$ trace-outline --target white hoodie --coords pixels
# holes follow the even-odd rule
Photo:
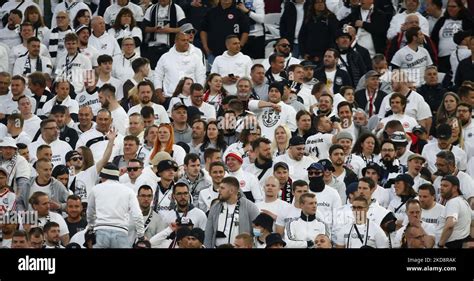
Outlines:
[[[155,68],[153,81],[156,88],[163,88],[164,96],[171,97],[180,79],[184,77],[188,77],[192,78],[194,82],[204,85],[205,79],[205,74],[206,70],[201,60],[189,50],[185,52],[178,52],[174,46],[160,58]]]
[[[221,55],[216,57],[212,66],[211,73],[217,73],[224,77],[232,74],[241,78],[244,77],[250,77],[251,68],[253,64],[250,57],[240,52],[233,56],[229,55],[227,50]],[[232,84],[224,85],[224,88],[232,95],[236,95],[237,91],[236,87],[236,83]]]

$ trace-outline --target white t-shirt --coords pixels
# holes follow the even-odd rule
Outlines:
[[[333,70],[335,71],[325,71],[327,82],[328,80],[327,84],[331,86],[328,87],[328,90],[332,92],[333,87],[335,79],[336,71],[338,70]],[[334,92],[333,94],[335,94]]]
[[[57,165],[61,164],[65,165],[66,161],[65,157],[67,153],[68,152],[72,150],[72,147],[66,142],[58,139],[57,139],[49,144],[51,148],[52,152],[52,161],[53,166],[57,166]],[[42,137],[41,134],[37,141],[34,142],[29,145],[28,146],[30,155],[30,159],[32,160],[36,159],[36,156],[37,148],[41,145],[46,143]]]
[[[455,220],[455,223],[453,231],[451,235],[446,242],[449,242],[457,240],[463,239],[469,236],[470,232],[470,228],[472,212],[468,202],[460,196],[448,200],[446,204],[445,215],[446,220],[451,217]]]
[[[423,148],[422,155],[426,160],[429,169],[433,174],[437,169],[435,165],[436,159],[436,155],[442,150],[438,146],[437,141],[430,143],[426,144]],[[466,170],[467,166],[467,158],[466,153],[457,146],[452,146],[451,152],[453,153],[456,159],[456,167],[460,170]]]
[[[129,119],[127,114],[121,105],[119,107],[112,111],[111,112],[113,120],[112,123],[113,127],[122,135],[125,135],[128,127],[129,121],[128,123]]]
[[[127,80],[122,81],[112,76],[111,76],[109,80],[108,81],[104,81],[99,78],[98,79],[97,87],[101,88],[104,84],[108,83],[114,86],[116,90],[115,95],[116,98],[119,102],[122,98],[123,100],[123,83]],[[134,77],[133,76],[133,75],[129,77],[128,78]]]
[[[285,124],[289,127],[290,131],[294,131],[297,129],[296,120],[296,111],[290,106],[281,101],[277,104],[281,106],[281,112],[277,112],[272,108],[258,108],[259,100],[250,100],[249,103],[249,110],[257,114],[257,119],[259,124],[261,128],[261,135],[271,140],[275,139],[274,138],[274,132],[276,127],[282,124]]]
[[[79,107],[90,106],[92,110],[94,116],[96,116],[98,111],[102,108],[101,104],[99,101],[98,90],[101,86],[97,86],[97,90],[92,93],[92,94],[88,92],[84,88],[84,91],[78,94],[75,99],[78,103]]]
[[[60,232],[60,236],[62,236],[70,233],[69,232],[69,231],[66,223],[64,219],[60,214],[53,212],[50,211],[48,216],[39,218],[36,227],[40,227],[43,228],[45,224],[49,221],[58,223],[59,224]],[[49,215],[49,219],[48,217]]]
[[[104,16],[104,20],[106,24],[113,25],[118,14],[123,8],[127,8],[131,10],[133,14],[134,19],[138,22],[141,22],[143,19],[143,11],[140,6],[137,5],[131,2],[130,1],[127,5],[123,6],[121,6],[116,3],[109,6],[105,11]]]
[[[462,20],[455,20],[447,18],[444,23],[442,27],[440,28],[439,33],[438,56],[441,57],[449,56],[449,55],[456,50],[456,45],[453,40],[454,34],[463,29],[462,24]]]
[[[305,146],[305,151],[310,154],[309,155],[314,157],[317,159],[329,159],[329,149],[330,147],[333,143],[333,139],[334,135],[329,133],[321,133],[319,132],[307,138]]]
[[[157,6],[156,16],[159,17],[157,21],[159,25],[165,26],[169,25],[169,18],[168,11],[170,11],[169,5],[162,7],[159,3],[152,6],[147,9],[144,16],[144,20],[154,24],[156,19],[151,17],[152,15],[151,11]],[[149,46],[157,46],[161,44],[171,45],[174,43],[169,41],[169,34],[165,33],[152,33],[152,37],[154,35],[156,36],[151,38],[150,37]],[[174,4],[176,11],[176,22],[180,23],[179,22],[185,19],[185,13],[179,5]]]
[[[414,118],[418,121],[426,119],[433,116],[429,106],[424,99],[420,94],[414,91],[410,91],[407,95],[407,104],[405,110],[405,114]],[[388,94],[390,95],[385,96],[382,101],[378,115],[380,119],[384,118],[387,111],[391,110],[389,101],[392,94]]]
[[[460,171],[456,175],[459,180],[460,184],[460,189],[463,194],[462,197],[467,200],[472,197],[474,197],[474,179],[469,175],[464,172]],[[437,198],[440,199],[440,191],[441,181],[442,177],[438,176],[433,183],[433,185],[435,189],[437,194]]]
[[[307,169],[310,165],[318,160],[307,156],[303,156],[303,158],[299,161],[293,160],[295,159],[290,158],[289,154],[285,154],[279,156],[274,159],[274,163],[283,162],[287,163],[289,167],[289,174],[290,178],[294,181],[299,180],[303,180],[308,181],[308,174]]]
[[[277,216],[276,222],[277,221],[278,221],[280,217],[285,218],[287,214],[289,214],[292,207],[294,208],[292,205],[280,199],[268,203],[264,201],[256,203],[256,205],[261,213],[264,210],[271,212]]]
[[[86,70],[92,70],[92,64],[90,59],[81,53],[77,53],[71,57],[67,54],[59,56],[56,62],[55,74],[58,76],[62,75],[66,75],[68,80],[74,87],[74,92],[79,93],[84,90],[84,75]],[[68,76],[71,75],[71,77]]]
[[[217,227],[218,231],[222,231],[226,236],[226,238],[216,238],[216,247],[224,244],[231,243],[235,240],[235,236],[239,235],[239,226],[235,223],[240,220],[237,219],[238,214],[234,214],[236,206],[236,204],[232,204],[223,203],[224,211],[220,213],[218,221],[218,225]]]
[[[76,176],[75,179],[76,187],[75,191],[75,195],[81,197],[81,201],[84,202],[88,202],[88,195],[89,195],[92,188],[97,184],[99,179],[96,165],[94,165],[83,171],[79,172]]]
[[[442,205],[438,203],[435,203],[435,206],[430,209],[422,209],[421,218],[422,221],[428,224],[430,224],[434,226],[436,231],[436,241],[439,241],[440,236],[444,227],[446,218],[445,217],[445,206]]]
[[[89,41],[89,45],[94,47],[98,51],[99,55],[106,54],[113,57],[117,55],[121,54],[121,50],[116,39],[112,36],[110,35],[106,32],[104,32],[100,37],[96,37],[93,33],[90,36]]]
[[[263,195],[262,187],[259,184],[258,178],[254,175],[250,173],[245,171],[241,168],[235,172],[229,172],[229,176],[232,176],[236,178],[239,182],[240,186],[240,190],[242,190],[242,192],[251,192],[253,197],[254,197],[255,202],[259,202],[263,201],[264,196]]]
[[[390,121],[392,120],[396,120],[400,121],[406,133],[412,132],[412,130],[418,123],[414,118],[405,114],[393,114],[389,116],[384,118],[379,122],[385,125],[384,126]]]
[[[153,108],[155,117],[155,123],[170,123],[170,120],[166,111],[163,106],[155,103],[152,103],[151,107]],[[143,108],[143,104],[138,104],[129,109],[128,114],[129,116],[134,113],[140,113],[141,109]]]
[[[419,46],[417,50],[413,50],[410,46],[407,45],[396,52],[391,61],[391,64],[397,66],[406,72],[410,81],[415,82],[417,86],[421,86],[424,82],[424,74],[426,67],[433,64],[429,52],[423,47]]]
[[[28,200],[35,192],[42,192],[46,193],[50,198],[51,196],[51,184],[52,180],[51,180],[45,185],[41,185],[37,183],[37,179],[35,179],[35,180],[32,185],[31,184],[30,191],[28,196]],[[29,204],[29,210],[33,210],[31,204]]]
[[[333,212],[342,206],[342,202],[340,197],[337,191],[332,187],[326,185],[322,192],[316,192],[309,191],[315,194],[317,199],[318,210],[322,216],[321,218],[328,226],[332,226]]]
[[[40,124],[42,120],[37,116],[36,115],[32,115],[32,116],[30,119],[24,120],[23,131],[24,132],[28,134],[31,138],[34,138],[40,127]]]

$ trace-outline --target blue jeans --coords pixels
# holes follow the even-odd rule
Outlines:
[[[92,248],[131,248],[130,242],[128,238],[128,234],[124,232],[119,230],[104,229],[96,230],[96,244]]]

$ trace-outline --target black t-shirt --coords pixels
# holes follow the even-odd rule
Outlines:
[[[66,219],[65,219],[69,232],[69,237],[71,237],[78,232],[85,229],[87,225],[87,221],[85,218],[81,218],[82,219],[78,222],[74,223],[67,222],[69,221]]]
[[[209,10],[204,18],[201,26],[202,30],[207,32],[208,36],[208,46],[214,56],[219,56],[226,50],[225,43],[226,37],[230,35],[236,35],[240,37],[242,33],[249,33],[249,18],[234,6],[224,10],[220,5]]]

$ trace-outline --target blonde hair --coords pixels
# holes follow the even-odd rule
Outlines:
[[[280,125],[276,127],[274,133],[274,137],[271,146],[271,151],[272,155],[276,153],[278,150],[278,145],[276,139],[276,132],[279,128],[283,128],[286,134],[287,138],[285,145],[286,149],[289,145],[289,141],[291,137],[291,132],[288,126],[286,125]]]

